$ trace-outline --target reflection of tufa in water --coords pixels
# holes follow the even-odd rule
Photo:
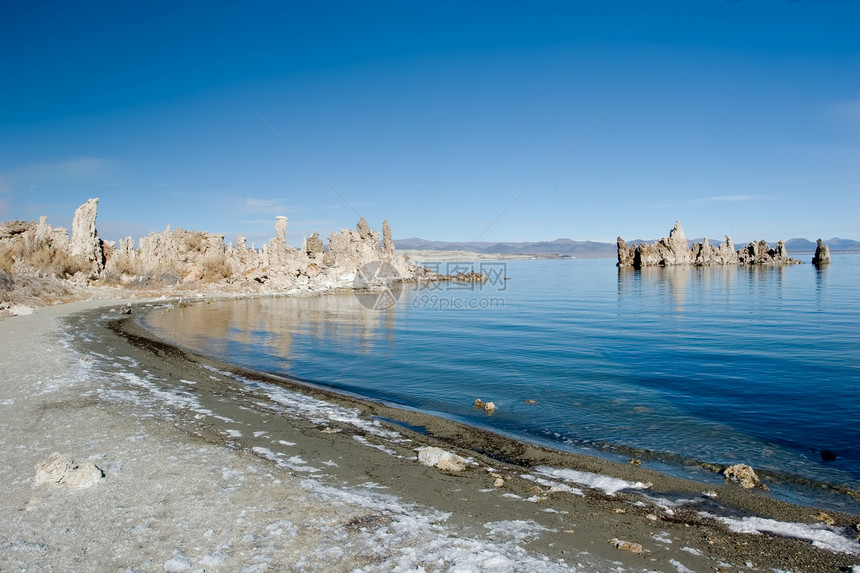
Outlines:
[[[784,241],[779,241],[774,249],[770,248],[766,241],[752,242],[746,247],[735,251],[731,237],[726,236],[726,241],[715,247],[710,245],[706,237],[703,243],[697,243],[690,247],[680,223],[676,221],[674,228],[670,231],[669,236],[651,244],[643,243],[628,246],[624,240],[618,237],[617,244],[618,267],[629,266],[636,268],[651,266],[683,266],[746,265],[769,265],[800,264],[800,262],[788,257]]]

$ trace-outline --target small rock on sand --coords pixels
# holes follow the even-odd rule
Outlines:
[[[643,552],[643,547],[639,544],[614,538],[610,541],[617,549],[627,551],[636,554],[641,555]]]
[[[418,450],[418,461],[429,466],[434,466],[438,469],[445,471],[458,472],[465,470],[465,459],[451,452],[446,451],[440,448],[427,446]]]
[[[8,310],[11,315],[16,316],[24,316],[32,314],[36,310],[33,308],[28,306],[22,305],[12,305]]]
[[[35,466],[36,473],[33,488],[46,484],[61,486],[68,488],[87,488],[99,482],[104,476],[103,471],[89,461],[79,466],[69,455],[54,452]]]
[[[191,564],[188,559],[181,555],[179,556],[175,556],[164,563],[163,568],[164,571],[170,573],[180,573],[191,568]]]
[[[738,482],[741,487],[749,489],[755,487],[761,482],[751,466],[743,464],[736,464],[726,468],[723,473],[726,478]]]

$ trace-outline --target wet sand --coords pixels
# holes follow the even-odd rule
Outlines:
[[[536,571],[543,570],[772,571],[836,571],[860,563],[855,516],[827,512],[836,524],[823,525],[815,508],[794,506],[774,500],[762,491],[678,479],[638,466],[540,448],[432,416],[338,394],[189,354],[155,339],[135,322],[147,306],[135,307],[131,315],[118,313],[121,301],[99,301],[51,307],[0,322],[0,413],[0,444],[5,462],[0,470],[0,503],[7,518],[0,525],[0,570],[57,568],[162,571],[175,565],[212,571],[257,570],[348,571],[395,570]],[[91,460],[105,472],[105,479],[85,491],[33,485],[34,465],[53,451],[65,452],[80,462]],[[464,472],[446,472],[417,463],[416,450],[425,445],[440,447],[470,460]],[[734,533],[727,525],[775,529],[781,535]],[[614,539],[640,544],[641,555],[616,548]],[[563,477],[586,475],[592,487]],[[592,473],[623,480],[595,482]],[[795,528],[772,524],[807,524]]]

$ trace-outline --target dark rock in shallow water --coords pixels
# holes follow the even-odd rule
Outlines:
[[[829,246],[823,244],[822,240],[818,238],[817,242],[817,246],[812,261],[813,264],[817,266],[828,264],[830,263],[830,255]]]
[[[821,457],[823,461],[835,461],[837,457],[836,453],[831,450],[822,450],[821,453]]]

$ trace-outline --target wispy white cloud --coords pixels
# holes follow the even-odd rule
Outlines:
[[[0,173],[0,192],[4,192],[14,185],[26,184],[26,185],[59,183],[102,182],[112,176],[118,164],[112,160],[94,157],[76,157],[52,162],[27,165],[23,165]]]
[[[245,199],[245,210],[247,214],[271,214],[272,216],[281,215],[288,213],[293,213],[301,211],[299,208],[286,205],[281,200],[274,199],[253,198],[249,197]]]
[[[336,225],[336,221],[330,220],[299,220],[295,221],[291,221],[290,225],[294,227],[327,227]]]
[[[763,199],[767,197],[752,195],[726,195],[724,196],[714,196],[708,197],[701,199],[702,201],[715,202],[742,202]]]

